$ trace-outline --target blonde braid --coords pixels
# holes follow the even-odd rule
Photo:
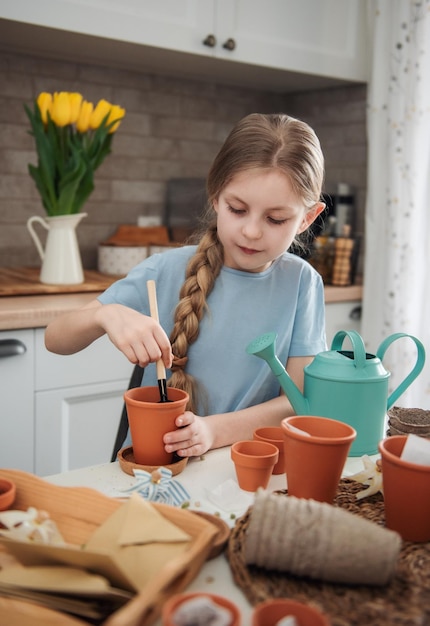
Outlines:
[[[190,397],[187,409],[196,412],[197,406],[198,383],[195,378],[185,371],[188,347],[197,339],[199,332],[199,324],[207,307],[206,299],[213,287],[223,265],[223,250],[218,238],[216,224],[210,226],[202,237],[195,253],[188,263],[185,280],[180,291],[180,300],[176,308],[174,318],[174,326],[170,337],[174,359],[172,369],[172,375],[168,382],[169,386],[182,389],[188,393]]]

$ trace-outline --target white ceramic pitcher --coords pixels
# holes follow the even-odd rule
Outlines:
[[[86,213],[69,214],[43,218],[39,216],[30,217],[27,222],[27,227],[42,260],[42,266],[40,276],[40,282],[48,284],[78,284],[84,282],[84,276],[79,248],[76,233],[76,228],[82,218],[87,217]],[[44,250],[34,226],[37,222],[48,231]]]

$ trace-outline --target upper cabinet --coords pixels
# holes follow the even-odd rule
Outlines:
[[[267,79],[282,89],[283,79],[296,77],[300,88],[300,76],[320,77],[322,87],[333,81],[366,82],[368,77],[368,45],[366,3],[360,0],[183,0],[39,0],[35,3],[28,0],[0,0],[1,38],[15,48],[36,46],[42,51],[64,53],[70,48],[78,55],[86,54],[91,60],[101,56],[108,61],[128,62],[130,66],[186,72],[188,67],[196,75],[243,75],[246,69],[254,77],[256,69],[266,71]]]
[[[354,81],[367,81],[367,25],[365,17],[365,3],[360,0],[262,0],[216,0],[212,3],[214,14],[214,33],[218,42],[214,49],[217,56],[246,63]]]

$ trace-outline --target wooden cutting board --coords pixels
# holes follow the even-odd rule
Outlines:
[[[99,292],[104,290],[119,278],[116,276],[110,276],[91,270],[84,270],[85,279],[83,283],[72,285],[59,285],[45,284],[40,282],[40,268],[26,267],[11,267],[9,268],[0,268],[0,296],[33,295],[56,294],[92,292]]]

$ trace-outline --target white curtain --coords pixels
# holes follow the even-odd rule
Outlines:
[[[426,348],[427,358],[424,370],[395,404],[399,406],[430,409],[430,52],[430,0],[373,0],[371,4],[373,27],[372,73],[369,86],[368,107],[368,187],[366,217],[362,334],[368,351],[374,353],[384,337],[399,332],[411,334],[420,339]],[[408,374],[415,361],[416,349],[410,340],[401,339],[390,347],[382,363],[391,372],[390,385],[392,390]]]

